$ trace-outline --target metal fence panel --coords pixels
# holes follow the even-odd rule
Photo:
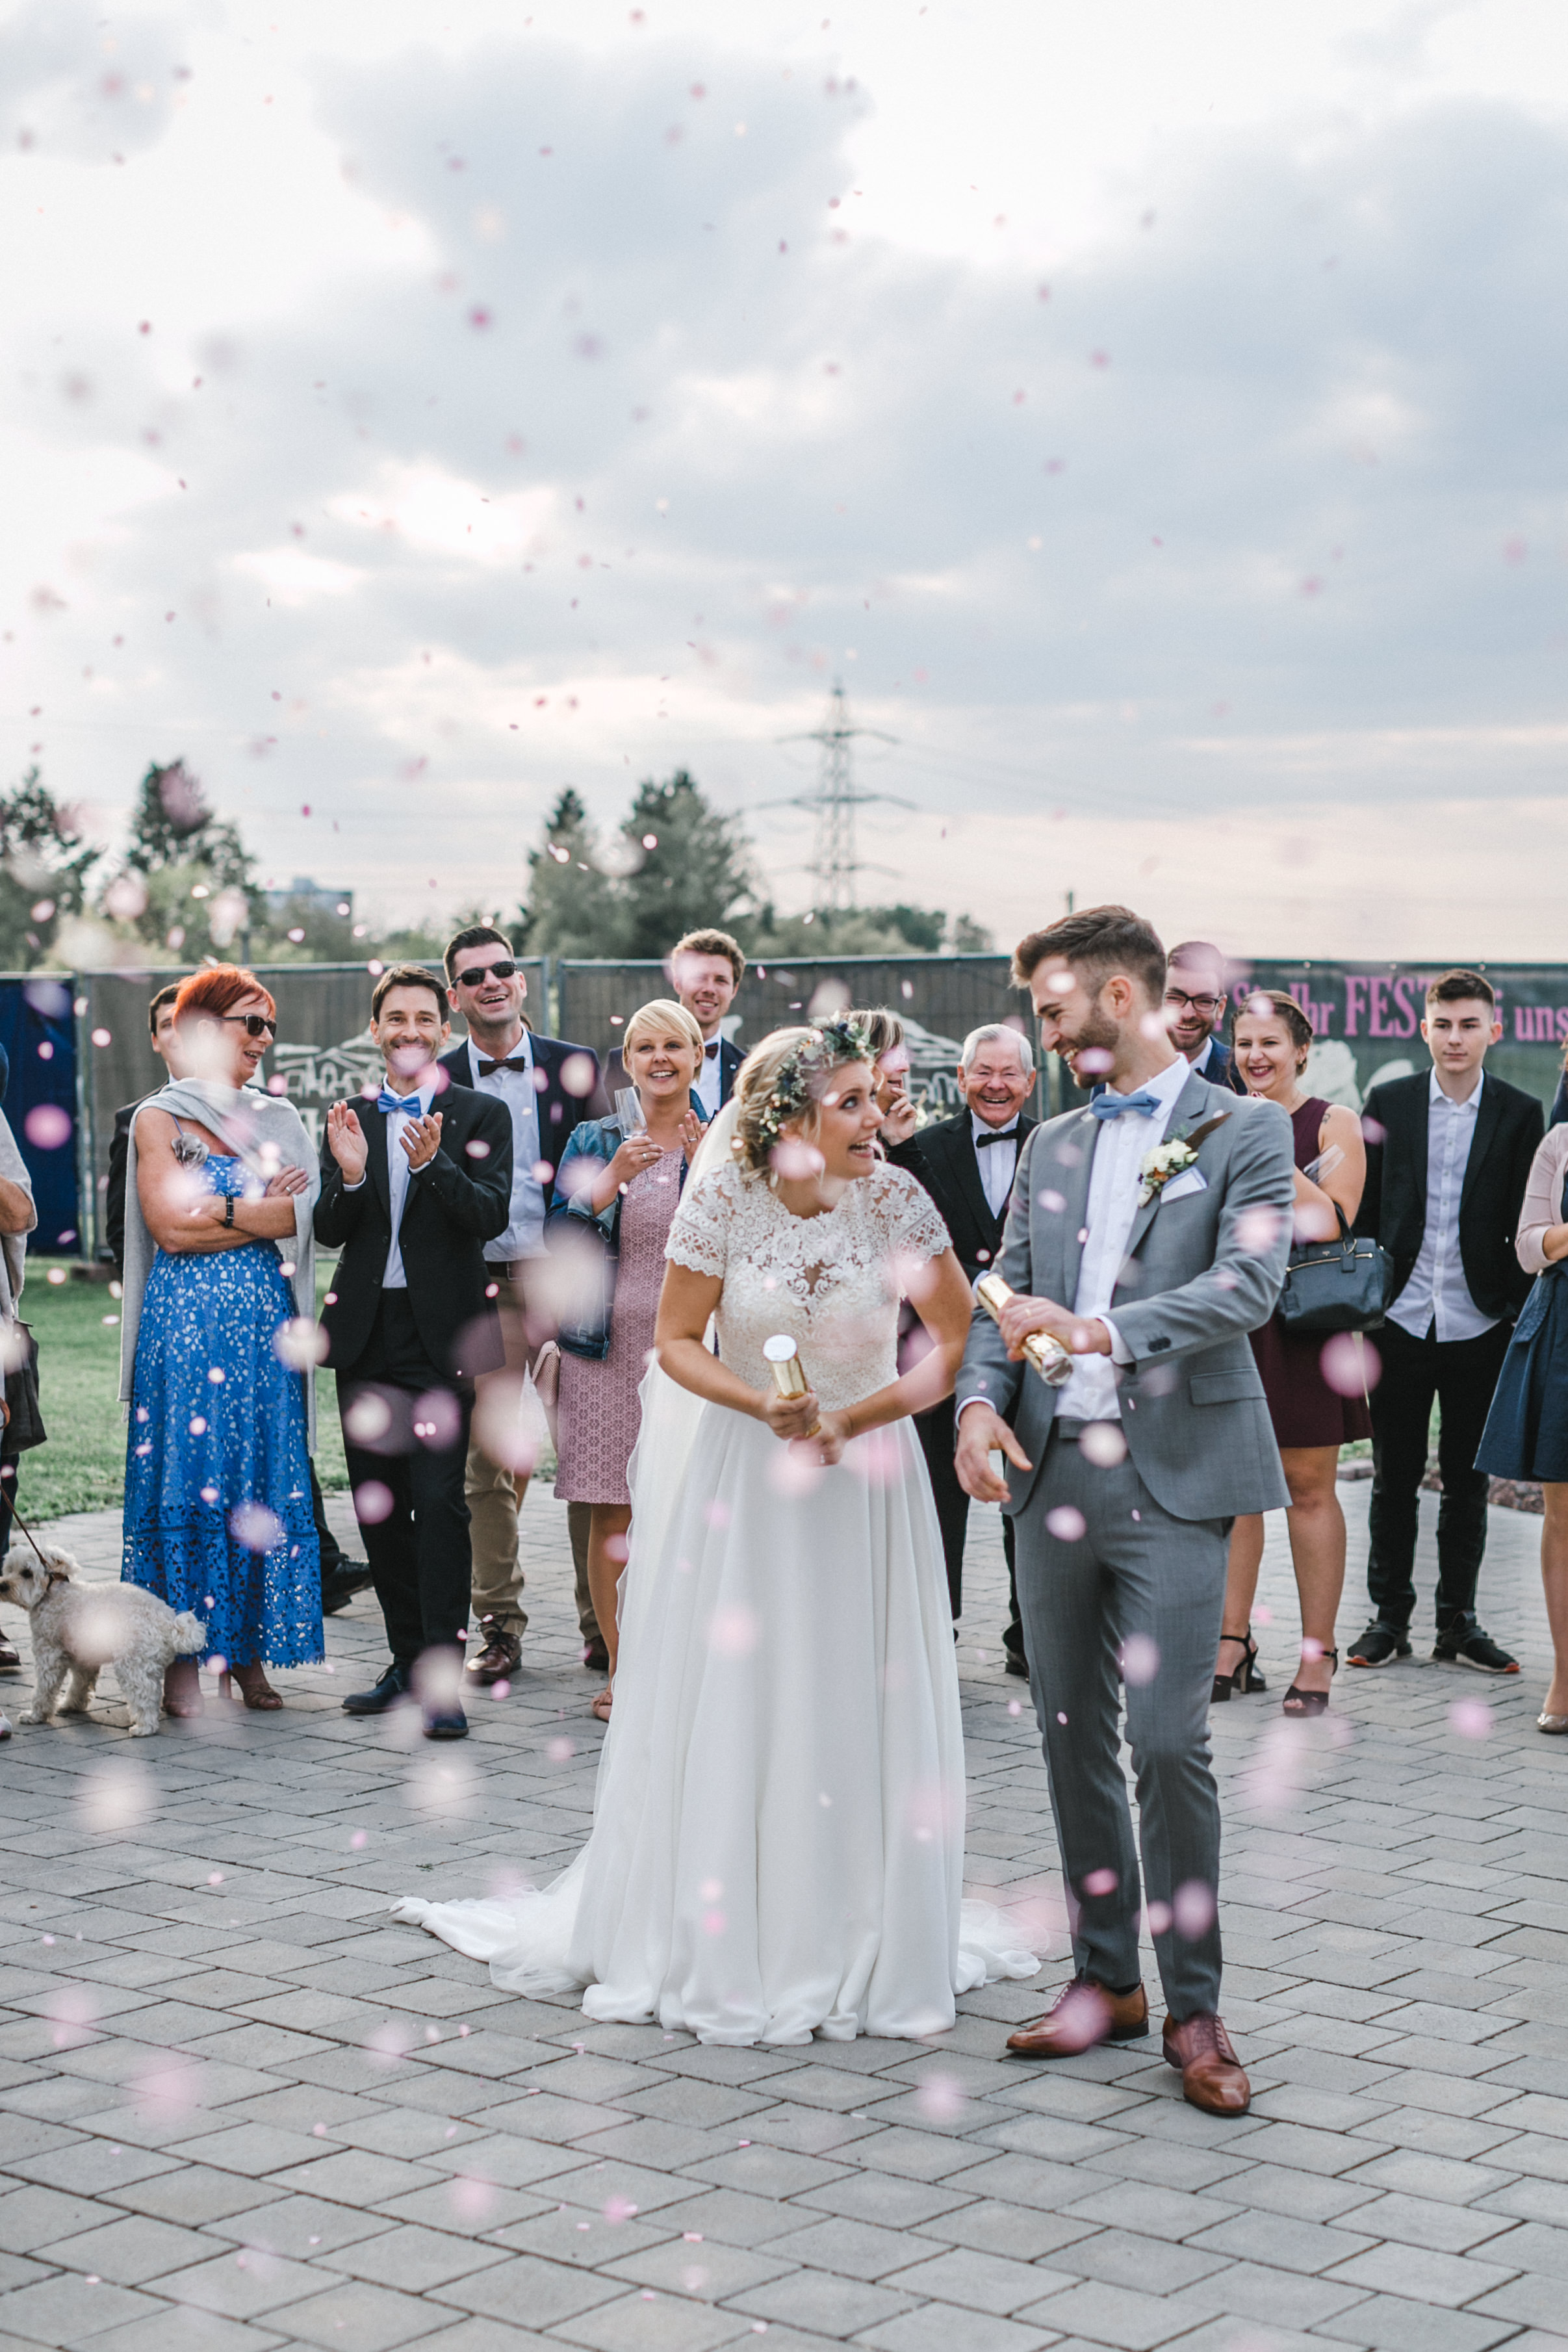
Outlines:
[[[1009,959],[998,955],[914,956],[890,958],[819,958],[749,966],[725,1026],[738,1045],[748,1050],[772,1031],[844,1007],[886,1006],[904,1021],[911,1054],[911,1090],[932,1117],[946,1116],[958,1106],[955,1073],[961,1042],[971,1029],[987,1023],[1012,1020],[1033,1029],[1028,996],[1009,983]],[[671,992],[669,975],[659,961],[562,961],[554,965],[561,1035],[604,1054],[617,1044],[627,1017],[647,1000]]]
[[[0,978],[0,1040],[10,1064],[5,1111],[31,1180],[39,1221],[28,1240],[28,1249],[72,1254],[79,1248],[80,1216],[78,1153],[78,1055],[71,984],[58,976],[17,975]]]
[[[267,1076],[280,1076],[318,1149],[327,1107],[382,1067],[368,1032],[373,980],[364,963],[258,965],[253,969],[278,1003],[278,1036],[263,1066]],[[84,1159],[94,1174],[92,1245],[101,1234],[101,1208],[115,1110],[162,1086],[166,1073],[151,1048],[147,1013],[150,1001],[167,982],[186,977],[189,966],[83,974],[77,985],[78,1001],[87,1003],[80,1023],[83,1055],[90,1055],[84,1094],[89,1131]],[[543,1009],[545,971],[536,959],[521,966],[528,980],[530,1008]],[[462,1022],[454,1023],[454,1034],[465,1034]]]

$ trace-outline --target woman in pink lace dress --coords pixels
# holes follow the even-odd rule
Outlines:
[[[575,1267],[574,1319],[562,1318],[556,1496],[591,1507],[588,1576],[596,1616],[608,1647],[612,1685],[617,1654],[616,1586],[626,1555],[631,1507],[625,1472],[640,1425],[639,1391],[652,1349],[669,1231],[680,1198],[689,1155],[702,1139],[700,1106],[693,1090],[705,1045],[695,1018],[674,1001],[656,1000],[640,1008],[626,1024],[622,1058],[632,1086],[616,1097],[616,1117],[578,1125],[560,1160],[550,1239]],[[611,1705],[608,1686],[592,1703],[602,1720]]]

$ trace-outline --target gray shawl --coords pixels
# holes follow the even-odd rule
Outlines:
[[[7,1234],[0,1237],[0,1324],[15,1320],[25,1280],[26,1249],[26,1234]],[[33,1200],[32,1182],[7,1120],[0,1112],[0,1177],[17,1185]],[[37,1223],[36,1207],[32,1224]]]
[[[277,1168],[262,1160],[263,1147],[276,1146],[278,1165],[305,1167],[312,1181],[295,1201],[296,1226],[293,1246],[271,1244],[294,1269],[291,1279],[298,1315],[314,1320],[316,1311],[312,1211],[319,1191],[319,1165],[303,1124],[292,1103],[254,1088],[236,1089],[209,1080],[173,1080],[138,1107],[129,1132],[125,1198],[125,1247],[121,1326],[120,1402],[129,1404],[132,1394],[135,1356],[142,1303],[156,1249],[142,1215],[137,1181],[137,1127],[141,1111],[151,1107],[207,1128],[242,1161],[259,1191]],[[314,1381],[306,1374],[310,1443],[314,1444]]]

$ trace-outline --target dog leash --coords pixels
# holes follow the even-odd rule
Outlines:
[[[49,1565],[30,1529],[13,1504],[12,1510],[12,1522],[14,1526],[20,1528],[42,1565],[47,1569]]]

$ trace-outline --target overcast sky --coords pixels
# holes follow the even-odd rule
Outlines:
[[[67,0],[0,1],[1,375],[0,716],[7,782],[30,761],[112,841],[147,761],[183,753],[279,882],[307,873],[389,912],[517,901],[541,814],[568,781],[610,823],[636,779],[683,765],[750,823],[780,903],[809,904],[810,821],[761,805],[810,786],[815,728],[836,677],[868,728],[859,781],[905,800],[862,814],[863,892],[971,911],[1006,943],[1076,897],[1130,898],[1164,928],[1258,953],[1566,958],[1568,159],[1568,51],[1559,0],[854,0],[856,5],[573,0],[197,0],[125,11]]]

